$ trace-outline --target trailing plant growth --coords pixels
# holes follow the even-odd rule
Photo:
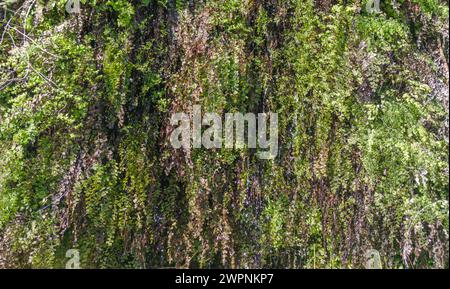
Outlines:
[[[365,0],[145,0],[81,0],[80,14],[67,14],[64,0],[9,0],[0,2],[0,268],[64,268],[67,249],[79,249],[82,268],[148,268],[171,267],[212,268],[364,268],[366,251],[372,249],[379,251],[384,268],[448,268],[449,249],[448,180],[448,1],[439,0],[403,0],[381,1],[380,13],[368,13]],[[170,146],[171,114],[190,111],[194,104],[222,115],[237,112],[277,112],[279,121],[279,151],[274,161],[257,158],[258,149],[175,149]]]

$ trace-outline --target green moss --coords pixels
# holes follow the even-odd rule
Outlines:
[[[380,14],[366,14],[362,1],[282,1],[209,1],[194,5],[189,1],[82,1],[82,15],[69,15],[64,11],[65,1],[37,1],[28,14],[7,15],[12,27],[25,27],[29,40],[13,29],[7,29],[0,45],[0,247],[1,266],[30,268],[65,267],[67,249],[79,249],[82,268],[200,267],[205,268],[359,268],[365,266],[364,253],[369,249],[379,250],[384,268],[411,268],[448,267],[448,141],[445,136],[448,113],[442,93],[447,84],[442,72],[442,61],[427,52],[441,49],[448,54],[445,38],[448,9],[444,2],[435,0],[397,1],[398,6],[383,2]],[[273,161],[258,160],[255,149],[227,150],[173,150],[169,143],[171,113],[189,111],[194,104],[201,104],[204,112],[277,112],[279,116],[279,156]],[[9,4],[12,11],[20,6]]]

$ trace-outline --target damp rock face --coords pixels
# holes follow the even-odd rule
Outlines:
[[[16,0],[0,2],[0,268],[369,268],[449,268],[448,166],[449,16],[447,0],[352,1],[308,0],[275,1],[229,0],[55,1]],[[194,134],[188,133],[187,145],[175,148],[170,141],[174,131],[172,116],[182,113],[190,123],[196,107],[215,115],[218,135],[226,138],[225,115],[277,115],[276,136],[267,126],[267,140],[277,140],[270,158],[261,158],[260,137],[252,139],[259,146],[247,146],[247,136],[239,146],[193,146]],[[210,123],[200,122],[202,132],[212,128]],[[259,120],[253,128],[256,133],[261,126]]]

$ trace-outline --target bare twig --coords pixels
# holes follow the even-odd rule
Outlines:
[[[40,50],[54,57],[59,59],[60,57],[48,51],[43,48],[34,40],[28,36],[26,35],[16,28],[12,26],[8,26],[25,37],[38,47]]]

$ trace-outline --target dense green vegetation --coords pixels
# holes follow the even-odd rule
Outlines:
[[[367,249],[379,250],[384,268],[449,268],[448,91],[448,2],[443,0],[381,0],[381,13],[367,13],[365,0],[81,0],[81,14],[70,14],[65,11],[66,0],[5,0],[0,5],[0,268],[62,268],[67,260],[64,252],[73,248],[80,250],[82,268],[153,268],[157,267],[228,268],[362,268]],[[229,150],[174,150],[169,143],[171,113],[190,110],[196,104],[212,112],[277,112],[279,116],[279,154],[275,160],[260,160],[255,149]]]

